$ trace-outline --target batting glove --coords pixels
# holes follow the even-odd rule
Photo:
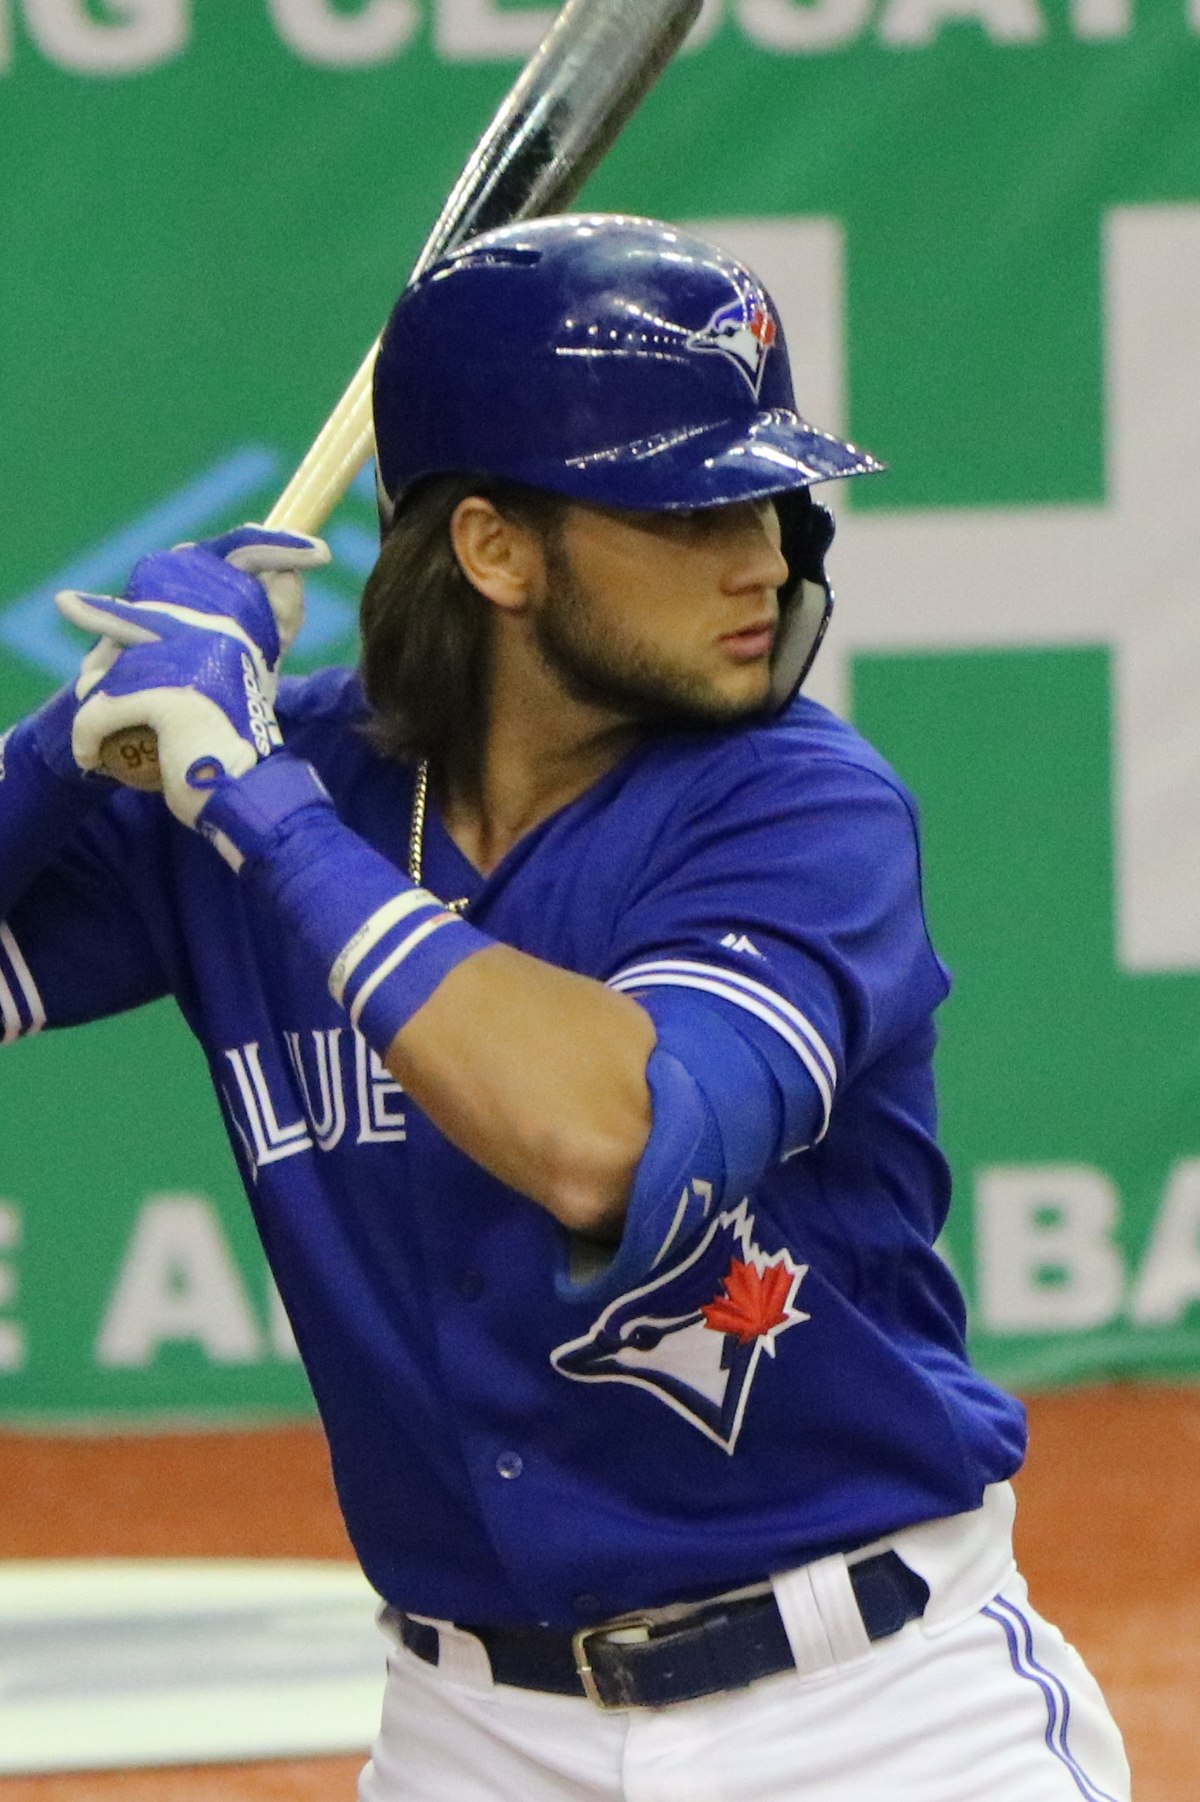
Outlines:
[[[304,573],[330,563],[331,554],[323,540],[303,534],[274,531],[249,523],[216,538],[201,541],[197,548],[207,549],[234,567],[257,578],[267,595],[278,631],[281,658],[288,653],[304,622]]]
[[[174,815],[192,828],[216,784],[243,774],[282,743],[272,707],[285,637],[299,626],[300,573],[329,559],[320,540],[247,526],[224,537],[144,558],[138,563],[123,598],[64,591],[55,598],[60,610],[72,623],[104,636],[85,662],[75,691],[79,704],[71,734],[75,761],[84,771],[97,768],[104,739],[128,726],[149,726],[157,734],[164,795]],[[282,628],[262,575],[271,576],[286,617]]]

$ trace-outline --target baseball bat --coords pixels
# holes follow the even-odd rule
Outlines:
[[[410,283],[440,257],[491,227],[565,209],[666,67],[699,14],[703,0],[568,0],[471,154],[413,268]],[[371,378],[379,342],[378,337],[265,522],[270,527],[310,533],[318,532],[372,453]],[[100,748],[102,769],[128,787],[149,791],[160,789],[156,740],[150,728],[129,727],[108,737]]]

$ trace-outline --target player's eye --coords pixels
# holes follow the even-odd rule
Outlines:
[[[722,508],[716,507],[675,509],[645,516],[648,528],[657,536],[684,542],[692,542],[710,537],[719,525]]]
[[[753,519],[765,524],[774,512],[774,502],[770,497],[760,500],[729,503],[691,509],[676,510],[662,517],[679,533],[694,538],[717,538],[724,534],[735,535],[747,529]]]

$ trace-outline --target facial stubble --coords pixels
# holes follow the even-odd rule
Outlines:
[[[573,700],[623,715],[632,725],[660,730],[690,730],[728,726],[762,713],[767,699],[748,702],[724,696],[702,677],[679,666],[633,635],[614,630],[610,622],[603,621],[593,597],[578,577],[565,548],[553,533],[544,545],[547,593],[532,622],[534,640],[544,661]]]

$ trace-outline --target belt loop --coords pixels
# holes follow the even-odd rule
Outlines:
[[[496,1686],[489,1657],[481,1639],[450,1622],[417,1615],[409,1615],[410,1619],[435,1628],[438,1634],[438,1650],[437,1669],[446,1679],[476,1691],[490,1691]]]
[[[846,1560],[843,1554],[835,1554],[772,1578],[772,1585],[799,1675],[811,1675],[867,1654],[871,1646],[849,1578]]]

